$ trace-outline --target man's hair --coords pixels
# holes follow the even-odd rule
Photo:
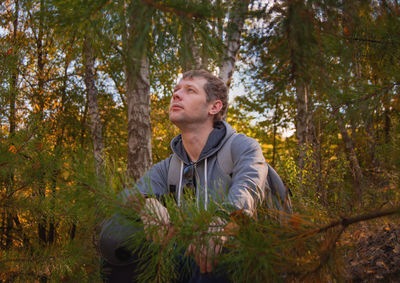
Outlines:
[[[228,89],[224,82],[220,79],[212,74],[202,69],[200,70],[191,70],[184,73],[182,79],[192,79],[196,77],[203,78],[207,81],[204,85],[204,89],[207,95],[206,100],[208,102],[215,100],[220,100],[222,103],[222,108],[214,117],[214,122],[222,120],[227,111],[228,105]]]

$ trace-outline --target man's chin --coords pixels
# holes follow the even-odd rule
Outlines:
[[[175,115],[170,115],[169,118],[170,122],[175,125],[178,126],[178,123],[179,125],[182,119],[178,119],[180,118],[173,116]]]

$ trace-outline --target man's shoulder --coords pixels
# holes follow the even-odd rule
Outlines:
[[[231,137],[231,143],[232,151],[240,151],[245,149],[249,147],[251,148],[256,147],[260,147],[260,145],[258,141],[254,138],[248,136],[242,133],[234,133]]]
[[[223,122],[227,130],[227,135],[229,136],[226,140],[227,144],[230,143],[234,146],[238,146],[242,145],[243,146],[255,144],[259,144],[257,140],[243,133],[238,133],[231,125],[224,121]]]
[[[170,155],[170,156],[154,164],[153,165],[147,173],[147,178],[160,181],[160,182],[164,182],[166,180],[168,173],[171,161],[173,155]]]
[[[168,168],[171,161],[174,155],[175,154],[171,154],[170,156],[152,165],[151,170],[156,169]]]

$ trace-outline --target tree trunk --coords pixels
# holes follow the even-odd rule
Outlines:
[[[298,165],[300,169],[303,169],[305,165],[306,155],[308,148],[309,144],[308,133],[309,132],[308,125],[308,89],[307,85],[303,83],[298,79],[296,82],[296,91],[297,109],[296,132],[297,137],[298,141],[299,153]]]
[[[186,22],[185,20],[181,28],[181,33],[182,43],[179,49],[181,64],[183,73],[190,70],[195,69],[199,69],[202,65],[195,39],[194,30],[192,22],[190,21]]]
[[[15,134],[16,126],[16,105],[17,87],[18,69],[16,65],[11,72],[10,95],[10,106],[9,121],[10,127],[9,132],[10,130],[10,136],[13,136]],[[13,48],[12,50],[16,51],[18,50],[17,43],[18,25],[19,17],[19,1],[17,0],[15,3],[15,13],[13,23]]]
[[[375,136],[374,121],[374,117],[372,113],[370,117],[367,117],[370,115],[366,115],[365,124],[366,122],[365,128],[367,136],[367,140],[369,155],[370,158],[368,163],[372,164],[372,168],[373,172],[377,173],[380,169],[380,163],[376,154],[376,141]]]
[[[323,186],[323,180],[324,176],[322,174],[322,163],[323,165],[322,156],[322,150],[321,146],[322,142],[321,125],[321,121],[319,120],[317,125],[318,125],[317,131],[316,129],[315,132],[315,158],[316,162],[315,166],[316,172],[315,171],[317,182],[317,186],[319,193],[320,200],[321,204],[325,206],[328,204],[327,201],[327,191],[325,186]]]
[[[45,63],[45,54],[43,45],[44,31],[44,21],[45,7],[44,0],[41,0],[40,3],[39,20],[38,27],[38,35],[36,39],[37,63],[37,74],[38,88],[36,94],[35,93],[36,102],[38,105],[38,110],[39,123],[43,122],[44,116],[44,87],[45,83],[44,79],[45,69],[44,71]],[[39,220],[38,227],[38,236],[40,244],[47,244],[47,219],[46,215],[42,215]],[[38,192],[39,198],[46,199],[46,191],[44,182],[43,177],[39,177],[38,185],[39,183]],[[38,133],[38,138],[39,140],[43,138],[42,133]]]
[[[126,84],[128,107],[128,174],[135,180],[137,180],[144,175],[146,171],[150,168],[152,163],[151,156],[151,135],[150,112],[151,107],[150,100],[149,64],[147,58],[143,58],[140,62],[140,71],[136,74],[131,66],[126,66]]]
[[[235,1],[231,10],[227,31],[225,46],[225,50],[223,56],[220,68],[219,76],[225,84],[229,87],[231,82],[235,66],[236,59],[240,48],[240,40],[242,31],[247,14],[249,5],[251,1],[249,0],[243,0],[241,1]]]
[[[44,0],[40,0],[39,22],[39,26],[38,37],[36,38],[37,60],[37,72],[38,86],[38,90],[36,96],[37,102],[39,106],[39,113],[40,121],[42,121],[44,117],[44,83],[45,85],[44,76],[45,56],[43,44],[44,32],[44,12],[45,14]]]
[[[307,157],[307,151],[311,149],[314,151],[317,143],[315,135],[315,130],[314,121],[312,113],[312,101],[310,93],[308,84],[302,82],[300,79],[296,81],[296,91],[297,109],[296,132],[297,137],[298,141],[299,153],[298,165],[300,169],[304,168]],[[313,157],[315,162],[315,172],[317,167],[317,156],[315,153]]]
[[[14,137],[16,130],[16,104],[17,94],[18,72],[18,67],[13,65],[10,78],[10,92],[9,129],[10,144],[13,144],[12,138]],[[11,211],[5,207],[3,227],[5,227],[4,235],[5,241],[5,245],[6,249],[10,248],[13,242],[12,231],[14,227],[13,223],[13,219],[15,216],[15,212]],[[19,1],[15,1],[15,12],[13,22],[13,49],[12,49],[15,53],[18,49],[17,42],[18,27],[19,15]],[[13,189],[14,183],[14,172],[11,172],[8,178],[7,195],[9,195],[9,192]]]
[[[60,90],[61,94],[61,106],[59,112],[57,116],[57,132],[58,134],[55,146],[53,152],[54,156],[54,160],[58,160],[63,157],[60,155],[61,149],[64,139],[65,125],[66,127],[65,118],[63,115],[65,110],[65,103],[67,99],[67,95],[66,91],[67,87],[67,71],[71,60],[70,58],[70,54],[67,53],[65,58],[64,73],[63,80],[63,84]],[[56,209],[57,178],[60,172],[58,170],[53,173],[52,181],[51,204],[51,209],[54,210]],[[49,244],[53,244],[55,242],[56,232],[56,218],[52,215],[48,217],[50,218],[48,236],[47,240]],[[71,52],[70,48],[68,51]]]
[[[128,111],[128,155],[127,170],[130,177],[136,181],[146,173],[150,168],[152,164],[151,139],[151,122],[150,113],[151,109],[150,88],[150,74],[149,61],[147,57],[147,53],[150,29],[146,22],[152,20],[152,16],[153,10],[145,6],[129,7],[126,12],[129,13],[128,20],[122,37],[123,45],[125,80]],[[136,15],[141,15],[140,18]]]
[[[84,79],[86,88],[88,104],[88,108],[90,120],[90,126],[93,146],[93,150],[95,161],[96,174],[100,182],[103,182],[103,170],[104,162],[103,158],[104,146],[102,134],[102,126],[101,119],[98,107],[97,98],[98,92],[95,83],[95,67],[94,69],[95,58],[93,49],[92,45],[92,41],[89,35],[86,35],[84,40],[83,51],[85,66],[85,75]]]
[[[289,1],[286,30],[290,53],[290,60],[292,81],[295,87],[297,104],[296,130],[296,134],[298,141],[298,150],[299,150],[298,165],[302,173],[306,162],[307,150],[314,147],[315,128],[312,113],[312,103],[310,89],[310,79],[307,70],[307,66],[310,59],[308,41],[312,39],[311,30],[313,26],[312,20],[304,17],[304,26],[299,27],[299,15],[308,15],[309,12],[302,1]]]
[[[271,166],[274,167],[275,165],[276,146],[276,135],[277,131],[278,113],[279,101],[278,96],[276,96],[275,109],[273,119],[273,153]]]
[[[345,150],[347,155],[348,160],[350,164],[352,174],[356,205],[361,206],[362,196],[362,186],[364,183],[364,177],[356,154],[354,149],[354,145],[352,140],[348,133],[340,113],[337,113],[336,116],[340,132],[341,132],[343,142],[345,146]]]

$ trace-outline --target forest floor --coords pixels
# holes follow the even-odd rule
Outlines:
[[[400,224],[395,224],[381,223],[359,225],[358,229],[345,236],[349,242],[356,243],[346,256],[345,264],[347,265],[348,280],[355,282],[400,282]]]

